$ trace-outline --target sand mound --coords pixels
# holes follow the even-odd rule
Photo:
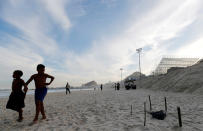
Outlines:
[[[198,93],[203,94],[203,62],[199,63],[190,67],[185,68],[181,69],[172,70],[168,73],[163,75],[155,76],[150,76],[142,79],[142,88],[145,88],[155,90],[171,91],[176,92],[196,93]],[[139,84],[139,82],[136,83]]]

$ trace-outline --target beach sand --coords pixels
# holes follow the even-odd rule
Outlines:
[[[202,131],[203,127],[203,96],[199,95],[193,95],[181,93],[173,93],[152,91],[139,89],[137,90],[124,90],[116,91],[112,88],[105,89],[102,91],[98,90],[94,91],[79,91],[73,92],[69,95],[65,95],[65,92],[57,93],[48,93],[44,101],[47,120],[39,120],[35,125],[30,125],[34,117],[35,113],[34,96],[30,95],[26,96],[24,112],[24,120],[20,123],[16,121],[18,113],[11,110],[5,108],[8,98],[4,98],[0,99],[0,131],[9,130],[21,130],[19,131],[28,130],[51,130],[56,131],[60,130],[75,131]],[[143,107],[145,100],[147,103],[147,111],[149,108],[148,95],[151,95],[152,105],[152,109],[155,111],[160,110],[164,110],[164,97],[167,96],[168,110],[167,116],[165,120],[158,120],[154,119],[147,113],[147,119],[145,128],[143,125],[144,121],[144,114]],[[178,123],[177,106],[181,107],[183,127],[181,128],[178,127]],[[131,114],[131,104],[133,108],[131,116]]]

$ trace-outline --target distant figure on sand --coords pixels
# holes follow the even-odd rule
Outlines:
[[[100,87],[100,88],[102,92],[103,87],[102,83]]]
[[[9,97],[9,99],[6,106],[7,109],[11,109],[18,112],[19,114],[18,120],[17,121],[21,122],[23,119],[23,112],[22,108],[26,107],[25,106],[24,101],[26,93],[28,89],[24,81],[24,80],[21,79],[21,77],[23,74],[23,72],[19,70],[17,70],[13,72],[13,79],[14,77],[12,84],[12,91]],[[22,88],[24,85],[24,91],[23,93]]]
[[[120,88],[120,83],[118,81],[117,86],[117,90],[121,89]]]
[[[66,96],[68,91],[70,95],[71,92],[70,91],[70,86],[68,82],[67,81],[66,88]]]
[[[35,90],[35,97],[36,113],[33,121],[35,124],[38,120],[38,117],[40,111],[42,115],[42,119],[46,119],[46,114],[45,116],[43,101],[47,93],[47,88],[46,86],[50,85],[54,79],[54,77],[50,75],[44,73],[45,71],[45,66],[41,64],[40,63],[37,67],[37,71],[38,73],[31,76],[30,78],[26,83],[27,86],[32,80],[34,80],[36,89]],[[49,78],[51,79],[50,82],[46,83],[46,79]]]

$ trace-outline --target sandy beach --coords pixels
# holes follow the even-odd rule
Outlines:
[[[33,125],[30,125],[34,117],[35,112],[34,99],[33,95],[27,95],[25,102],[26,106],[24,109],[24,120],[20,123],[16,121],[18,113],[11,110],[5,108],[8,98],[0,98],[0,128],[2,131],[7,130],[50,130],[87,131],[201,131],[203,128],[203,96],[199,95],[193,95],[181,93],[173,93],[152,91],[139,89],[137,90],[124,90],[116,91],[113,89],[105,89],[101,92],[100,90],[92,91],[78,91],[74,92],[70,95],[65,95],[65,92],[57,93],[48,93],[44,101],[47,118],[47,120],[39,120],[37,124]],[[147,114],[147,119],[145,128],[143,125],[144,121],[144,117],[143,104],[146,100],[147,104],[147,111],[149,108],[148,95],[151,95],[152,105],[152,109],[155,111],[163,109],[164,111],[164,97],[167,97],[168,109],[167,116],[165,120],[158,120],[151,118],[151,115]],[[183,127],[181,128],[178,127],[178,123],[177,106],[180,106],[182,114]],[[133,108],[131,115],[131,104]]]

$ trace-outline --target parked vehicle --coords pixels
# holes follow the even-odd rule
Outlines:
[[[132,89],[136,89],[136,83],[135,85],[136,79],[134,78],[135,79],[129,78],[125,80],[124,83],[126,90]]]

